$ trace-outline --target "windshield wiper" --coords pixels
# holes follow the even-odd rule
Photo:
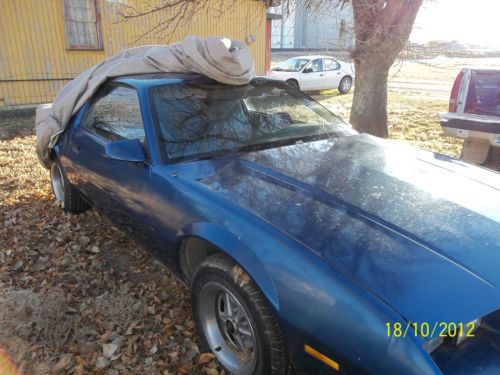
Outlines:
[[[292,138],[287,138],[275,140],[263,143],[253,144],[248,145],[238,149],[238,153],[246,153],[287,146],[309,142],[318,141],[332,138],[339,134],[333,133],[323,133],[304,136]]]
[[[239,149],[235,150],[231,149],[222,150],[210,153],[205,153],[182,156],[175,158],[171,158],[170,160],[175,163],[182,162],[198,161],[216,159],[227,157],[231,157],[238,156],[242,153]]]

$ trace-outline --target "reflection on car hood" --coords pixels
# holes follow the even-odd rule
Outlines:
[[[214,170],[198,180],[307,246],[325,260],[370,290],[410,321],[468,321],[500,308],[500,175],[451,159],[366,135],[354,135],[332,140],[307,143],[256,152],[237,158],[223,158],[214,162]]]

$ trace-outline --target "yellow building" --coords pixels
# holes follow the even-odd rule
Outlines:
[[[0,0],[0,107],[50,102],[63,85],[84,70],[122,49],[145,44],[166,44],[183,39],[187,35],[207,36],[212,35],[225,36],[246,42],[255,61],[257,74],[263,74],[269,63],[269,25],[266,19],[267,2],[252,0],[213,0],[211,6],[192,12],[188,7],[184,18],[178,9],[165,9],[138,17],[123,18],[123,14],[133,16],[152,8],[141,8],[142,0]],[[170,0],[155,0],[157,4],[165,4]]]

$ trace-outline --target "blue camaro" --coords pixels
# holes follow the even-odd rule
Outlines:
[[[247,374],[322,373],[444,374],[500,373],[500,175],[444,156],[422,151],[353,131],[350,126],[304,94],[276,80],[258,77],[245,86],[226,86],[194,74],[163,74],[119,77],[107,82],[74,116],[53,150],[51,172],[53,191],[65,211],[78,213],[93,205],[158,258],[191,288],[193,312],[202,341],[229,373]]]

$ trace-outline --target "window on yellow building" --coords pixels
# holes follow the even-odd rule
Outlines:
[[[65,28],[67,44],[67,49],[102,49],[102,44],[101,33],[99,19],[99,13],[97,7],[97,0],[63,0]]]

